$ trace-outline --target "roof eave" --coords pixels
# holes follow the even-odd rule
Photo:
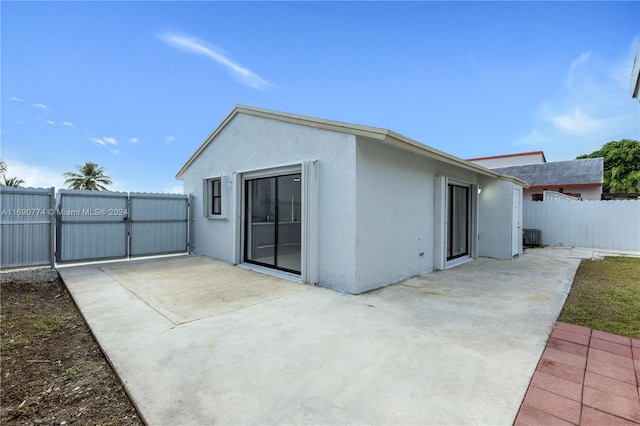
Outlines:
[[[499,173],[485,167],[462,159],[446,153],[389,130],[384,141],[393,143],[416,153],[430,157],[448,164],[454,165],[473,172],[479,173],[483,175],[513,182],[528,189],[528,184],[524,181],[516,177]]]
[[[302,125],[309,127],[349,134],[382,140],[386,133],[385,129],[378,128],[322,119],[313,117],[292,114],[257,108],[240,105],[236,105],[232,111],[227,116],[216,128],[176,174],[176,179],[181,179],[185,171],[206,148],[220,131],[225,126],[239,113],[244,113],[249,115]]]
[[[382,141],[416,153],[484,175],[510,181],[528,189],[528,184],[519,178],[498,173],[482,166],[464,160],[433,148],[387,129],[359,125],[305,116],[279,112],[240,105],[236,105],[234,108],[216,128],[176,174],[176,179],[181,179],[186,170],[207,147],[221,130],[239,113],[277,120],[321,129],[360,136]]]
[[[208,136],[205,140],[200,146],[190,157],[177,173],[175,176],[176,179],[181,180],[183,175],[186,170],[195,160],[206,148],[215,137],[233,117],[237,114],[238,110],[238,106],[236,106],[221,122]]]

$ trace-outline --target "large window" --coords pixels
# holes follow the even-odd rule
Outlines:
[[[245,261],[297,274],[301,273],[301,173],[247,180],[245,188],[246,203],[245,208],[245,233],[244,256]]]

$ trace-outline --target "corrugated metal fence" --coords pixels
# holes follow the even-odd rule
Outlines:
[[[87,191],[73,190],[59,190],[58,195],[56,247],[56,259],[57,263],[127,258],[128,254],[128,194],[120,192]]]
[[[523,208],[523,229],[542,229],[542,240],[544,245],[558,245],[630,251],[640,251],[640,200],[592,201],[584,201],[525,201]]]
[[[0,267],[7,267],[52,265],[54,261],[55,197],[55,189],[0,187]]]
[[[10,267],[44,265],[58,263],[114,259],[125,259],[130,257],[189,252],[191,239],[189,223],[190,214],[190,195],[65,190],[59,190],[56,204],[55,189],[13,188],[2,188],[1,267],[6,268]]]

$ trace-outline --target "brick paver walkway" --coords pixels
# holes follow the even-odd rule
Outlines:
[[[543,353],[515,422],[516,426],[535,425],[640,425],[640,341],[587,328],[559,322],[556,326]]]

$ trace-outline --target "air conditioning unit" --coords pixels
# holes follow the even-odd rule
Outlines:
[[[523,246],[543,246],[542,235],[542,230],[536,229],[523,229]]]

